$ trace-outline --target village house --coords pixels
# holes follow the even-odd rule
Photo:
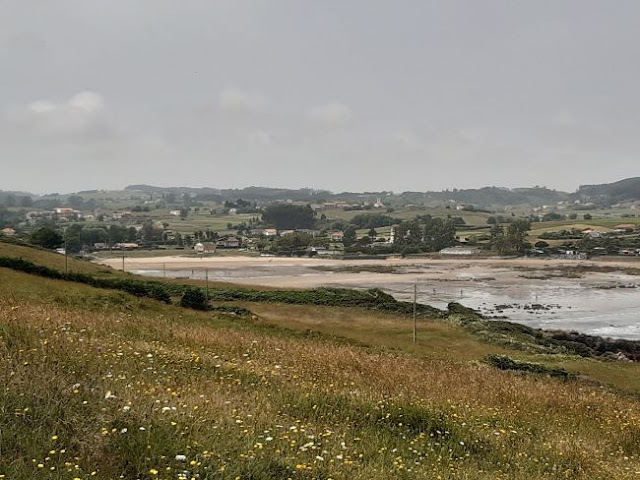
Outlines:
[[[58,207],[54,208],[54,213],[60,215],[66,215],[75,213],[73,208],[65,207]]]
[[[122,242],[124,243],[116,243],[114,246],[115,249],[126,250],[131,250],[139,248],[139,245],[136,243],[126,243]]]
[[[443,249],[438,252],[443,255],[456,255],[469,256],[478,253],[479,249],[477,247],[456,246],[452,247],[448,247]]]
[[[241,245],[241,239],[235,236],[226,236],[221,238],[217,240],[216,245],[221,248],[239,248]]]
[[[273,237],[277,236],[278,233],[276,229],[274,228],[267,228],[263,230],[262,234],[267,237]]]
[[[216,253],[215,252],[217,247],[216,243],[212,242],[203,242],[203,253],[208,254]]]
[[[310,256],[332,256],[330,257],[342,256],[344,253],[344,248],[340,245],[334,245],[327,247],[309,247],[307,251]]]
[[[8,236],[13,236],[17,233],[16,232],[13,228],[8,228],[5,228],[0,231],[3,235]]]
[[[341,231],[335,231],[337,232],[332,232],[330,237],[331,241],[336,242],[342,242],[344,237],[344,233]]]
[[[210,254],[215,253],[217,246],[215,243],[211,242],[199,242],[194,245],[194,250],[196,253],[203,254]]]

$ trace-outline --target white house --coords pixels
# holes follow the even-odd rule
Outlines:
[[[443,255],[472,255],[478,253],[478,248],[473,247],[457,246],[452,247],[448,247],[443,249],[438,252]]]
[[[339,242],[343,241],[344,233],[341,231],[336,231],[331,234],[331,241],[338,242]]]

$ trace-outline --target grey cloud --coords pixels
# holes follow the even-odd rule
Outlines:
[[[243,111],[251,113],[258,113],[267,111],[270,107],[270,102],[267,97],[259,93],[247,91],[234,86],[230,86],[225,88],[220,94],[219,99],[219,105],[222,110],[237,111]]]
[[[308,115],[311,120],[318,123],[328,125],[337,125],[347,123],[351,118],[351,111],[349,107],[343,103],[334,101],[326,104],[313,107],[309,110]]]
[[[121,187],[129,183],[237,186],[254,184],[296,187],[308,185],[336,190],[433,189],[499,184],[507,186],[541,184],[564,189],[638,174],[640,98],[637,94],[640,64],[632,59],[640,35],[636,26],[640,5],[637,1],[561,0],[550,2],[475,1],[369,0],[306,2],[140,0],[133,2],[7,0],[0,3],[0,162],[9,174],[0,176],[0,188],[42,191]]]

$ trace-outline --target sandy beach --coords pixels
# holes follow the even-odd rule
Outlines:
[[[406,277],[414,277],[416,281],[434,280],[445,281],[466,281],[492,278],[497,281],[508,283],[523,283],[523,272],[535,272],[531,275],[561,277],[561,270],[575,268],[586,269],[583,282],[617,281],[622,274],[614,271],[605,273],[597,272],[588,272],[588,268],[603,269],[637,269],[640,274],[640,259],[602,260],[555,260],[526,258],[512,259],[486,258],[418,259],[402,258],[351,260],[320,258],[310,258],[226,256],[195,257],[168,256],[164,257],[141,257],[125,258],[125,270],[135,273],[143,273],[157,276],[160,271],[170,277],[185,276],[198,278],[207,269],[210,279],[230,281],[238,283],[290,288],[308,288],[336,284],[384,283],[397,281],[399,275]],[[122,269],[122,258],[110,258],[99,262],[116,269]]]
[[[240,284],[288,288],[338,287],[357,288],[379,288],[403,300],[413,300],[413,287],[417,284],[419,302],[443,308],[452,300],[473,308],[490,317],[505,318],[539,328],[575,330],[590,334],[640,340],[640,259],[572,260],[475,258],[429,259],[395,258],[383,260],[347,260],[316,258],[252,257],[188,257],[170,256],[125,258],[125,270],[135,274],[158,277],[204,279]],[[115,258],[100,261],[114,268],[122,269],[122,258]]]

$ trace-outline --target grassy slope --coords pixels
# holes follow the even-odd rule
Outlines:
[[[640,405],[637,400],[580,380],[567,382],[497,371],[473,361],[488,353],[513,353],[481,343],[451,325],[423,322],[420,326],[420,342],[413,348],[406,320],[355,309],[273,305],[252,305],[261,320],[249,321],[193,312],[120,293],[39,278],[0,268],[0,372],[5,387],[1,394],[0,473],[9,478],[90,478],[150,478],[180,478],[180,473],[208,478],[438,478],[636,478],[640,469]],[[609,373],[624,372],[623,365],[591,363],[602,365]],[[341,337],[305,333],[308,328]],[[187,462],[174,460],[178,454],[187,456]],[[583,369],[587,362],[569,359]]]

